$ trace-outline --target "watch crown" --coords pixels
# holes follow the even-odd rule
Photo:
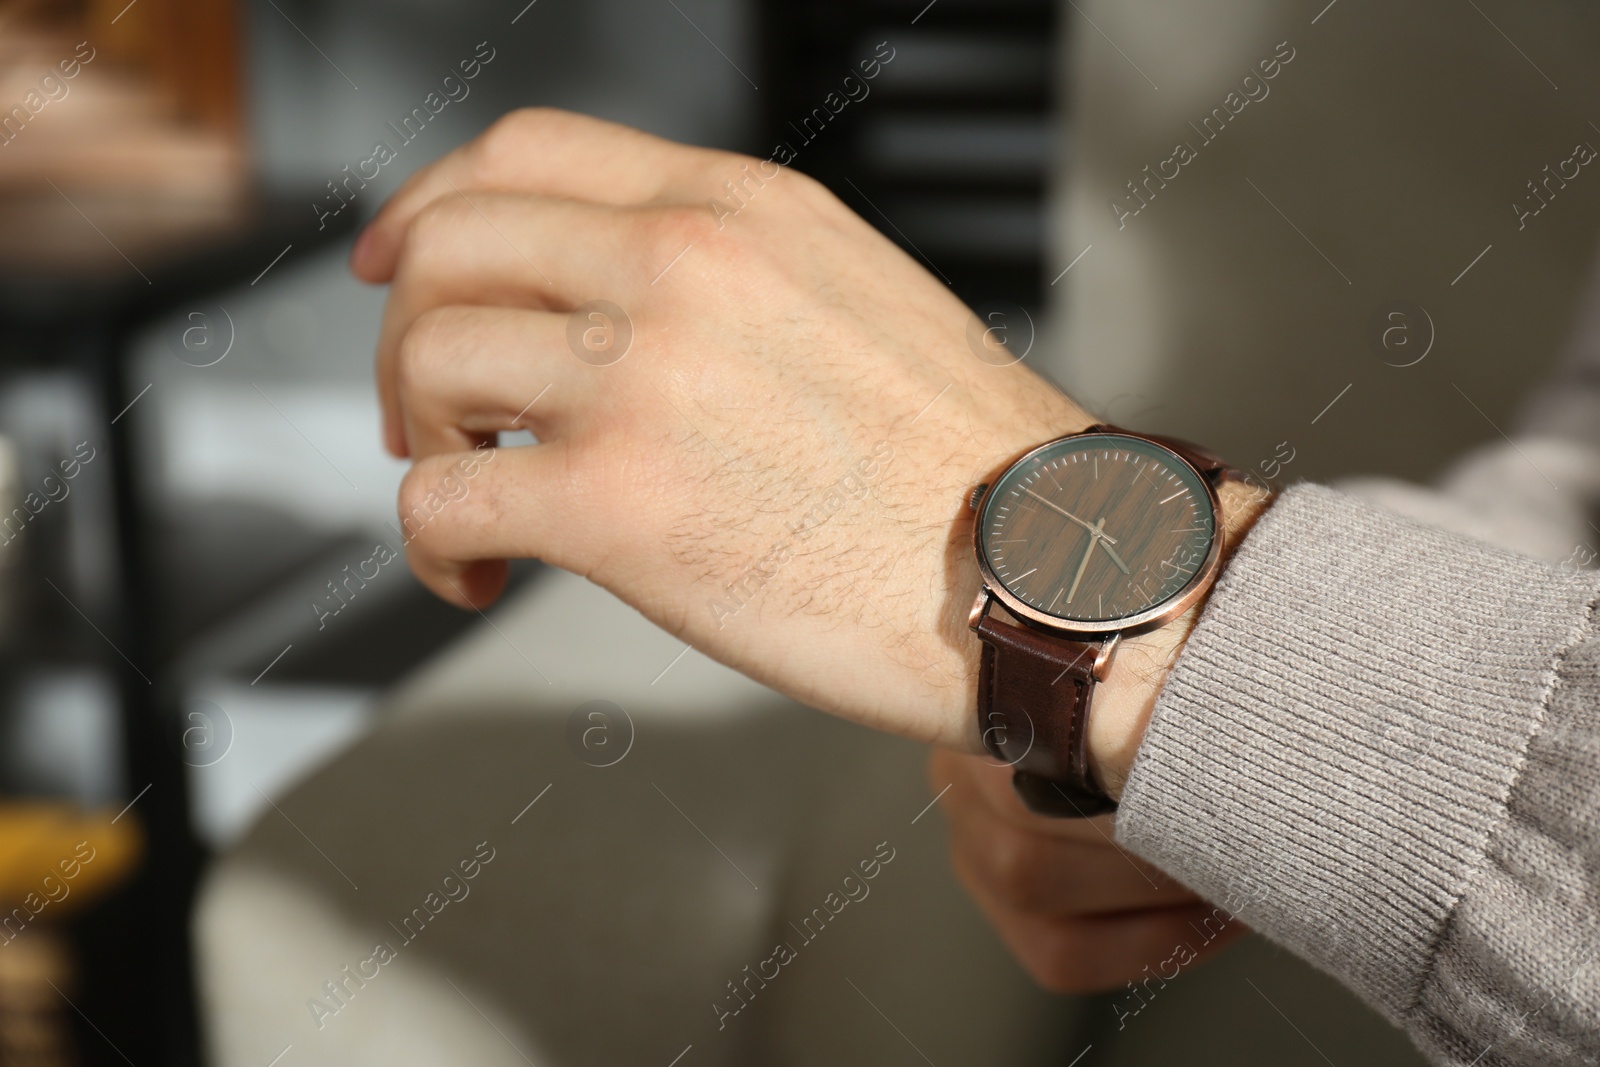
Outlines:
[[[988,483],[981,483],[974,488],[969,499],[969,509],[976,510],[980,501],[988,488]]]

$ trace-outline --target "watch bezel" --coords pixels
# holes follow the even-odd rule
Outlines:
[[[1130,431],[1097,427],[1051,439],[1030,448],[1001,467],[988,483],[972,512],[974,553],[984,587],[1014,618],[1031,628],[1074,638],[1101,638],[1116,634],[1143,632],[1160,627],[1184,613],[1205,595],[1220,570],[1225,532],[1221,519],[1221,504],[1214,485],[1202,470],[1163,441]],[[1089,437],[1128,438],[1156,448],[1190,470],[1205,489],[1212,512],[1213,536],[1207,555],[1188,584],[1172,596],[1140,613],[1098,623],[1079,620],[1067,620],[1035,609],[1010,592],[990,566],[983,545],[983,513],[993,494],[1013,470],[1063,442]]]

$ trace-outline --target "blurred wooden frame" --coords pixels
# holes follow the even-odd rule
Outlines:
[[[239,143],[244,137],[238,8],[231,0],[85,0],[0,0],[0,33],[15,23],[29,23],[87,41],[112,63],[160,88],[180,118],[198,123]]]
[[[240,141],[244,135],[238,16],[233,0],[137,0],[131,9],[127,0],[89,0],[85,5],[85,35],[118,64],[145,71],[171,98],[178,114]]]
[[[112,272],[182,254],[183,249],[242,225],[252,205],[238,6],[233,0],[0,0],[0,75],[11,74],[10,91],[20,93],[85,41],[95,56],[74,78],[67,104],[23,115],[0,156],[0,269]]]

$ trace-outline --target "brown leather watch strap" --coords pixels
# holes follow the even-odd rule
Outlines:
[[[1095,786],[1088,764],[1086,736],[1090,700],[1096,681],[1093,671],[1101,646],[1096,642],[1080,642],[1046,635],[997,619],[986,609],[975,628],[983,643],[979,683],[979,715],[983,742],[993,756],[1015,767],[1014,786],[1032,811],[1067,817],[1083,817],[1115,810],[1116,804]]]

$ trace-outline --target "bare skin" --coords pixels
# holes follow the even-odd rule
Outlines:
[[[698,650],[812,706],[873,727],[970,754],[980,751],[974,713],[978,644],[964,623],[978,586],[966,500],[972,486],[1030,446],[1094,423],[1087,411],[1024,365],[981,361],[967,343],[973,314],[940,281],[808,177],[765,161],[675,144],[626,128],[562,112],[531,110],[510,114],[473,142],[413,176],[368,226],[351,257],[358,278],[391,286],[376,357],[387,448],[414,462],[401,490],[401,516],[428,514],[407,547],[419,579],[447,601],[484,607],[502,590],[508,558],[535,557],[592,579]],[[1192,620],[1124,642],[1091,721],[1091,754],[1103,782],[1120,789],[1163,676]],[[632,326],[631,346],[609,366],[579,358],[569,340],[569,313],[593,299],[620,305]],[[1086,876],[1138,896],[1121,857],[1074,846]],[[501,449],[468,480],[453,472],[499,430],[532,429],[538,446]],[[966,789],[965,826],[981,827],[997,810]],[[1228,497],[1223,519],[1240,531],[1254,514],[1247,499]],[[730,197],[725,182],[742,188],[742,208]]]

